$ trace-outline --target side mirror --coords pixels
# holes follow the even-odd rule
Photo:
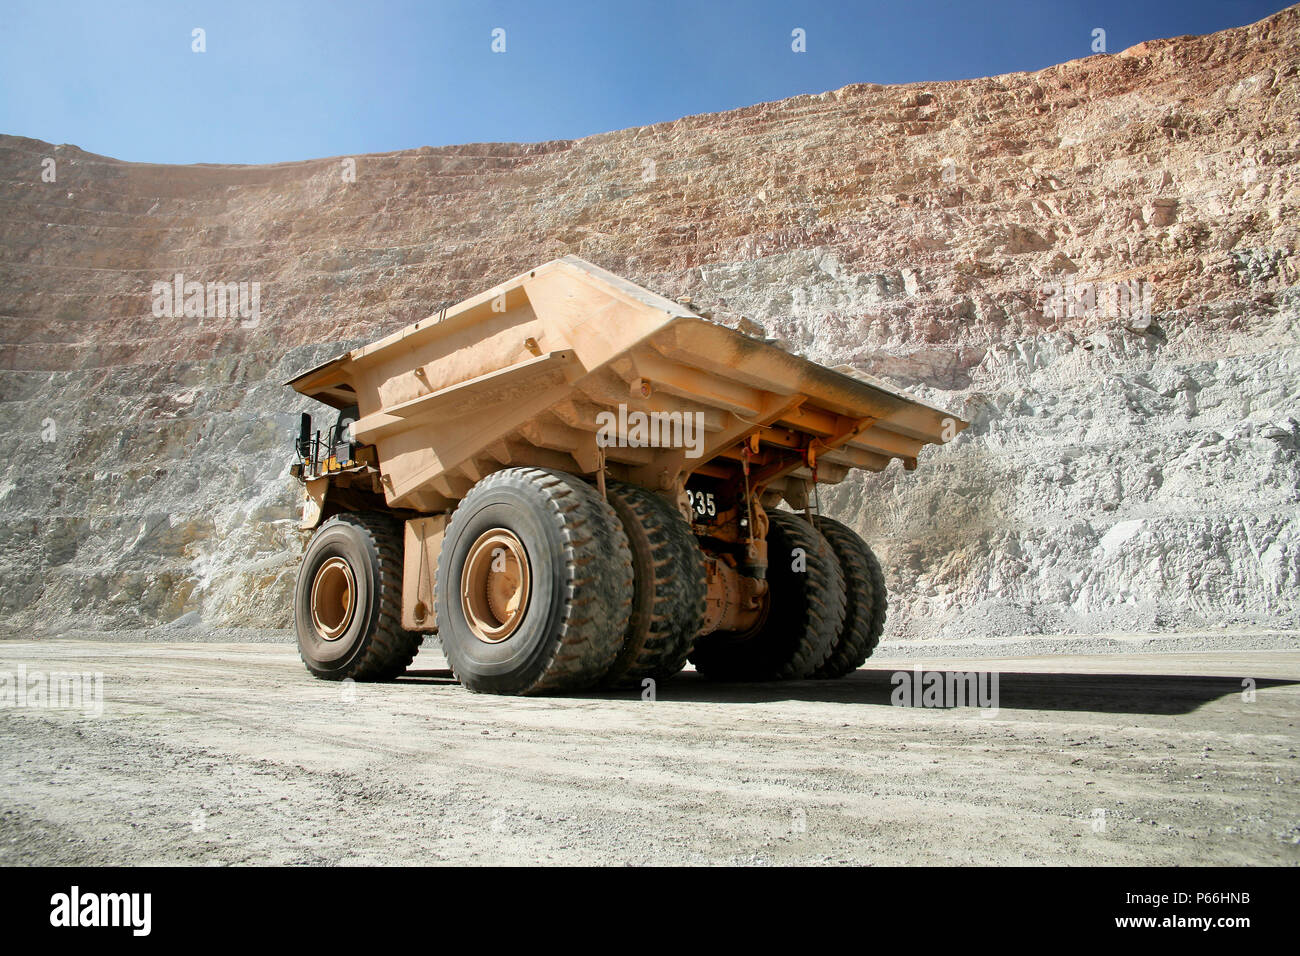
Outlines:
[[[300,430],[298,441],[298,449],[300,456],[307,457],[307,450],[310,446],[312,422],[312,416],[308,413],[304,412],[301,416]]]

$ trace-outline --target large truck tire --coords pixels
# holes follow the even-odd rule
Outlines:
[[[340,513],[323,523],[312,536],[304,555],[295,586],[295,626],[301,659],[312,674],[321,679],[366,681],[389,680],[399,676],[413,660],[423,636],[401,627],[402,541],[396,521],[383,513]]]
[[[818,678],[837,678],[853,672],[867,660],[878,645],[884,628],[887,600],[887,591],[880,563],[870,547],[851,529],[842,523],[824,516],[814,516],[814,524],[828,542],[837,557],[844,576],[846,595],[846,611],[842,629],[829,657],[813,675]]]
[[[634,570],[634,594],[627,630],[620,650],[603,682],[612,686],[629,686],[648,678],[661,681],[681,672],[703,625],[707,584],[703,555],[690,527],[675,506],[662,496],[636,486],[611,481],[606,492],[628,538]]]
[[[498,471],[478,482],[458,505],[445,531],[436,573],[437,624],[443,650],[455,675],[470,691],[517,695],[575,691],[594,685],[609,670],[621,648],[632,604],[633,568],[626,535],[613,509],[592,487],[577,476],[528,466]]]
[[[748,634],[717,632],[699,638],[690,659],[698,671],[710,679],[725,680],[801,679],[811,677],[830,655],[843,624],[846,600],[843,575],[832,548],[821,534],[802,517],[788,512],[768,511],[768,594],[765,618]]]

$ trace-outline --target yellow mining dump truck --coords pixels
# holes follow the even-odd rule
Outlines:
[[[838,483],[853,467],[880,471],[895,457],[911,470],[924,444],[949,440],[967,423],[879,383],[842,375],[738,332],[571,255],[551,262],[299,376],[289,386],[339,411],[332,428],[315,432],[304,414],[293,471],[306,485],[303,529],[314,529],[297,578],[294,609],[300,653],[311,674],[328,679],[391,679],[408,667],[425,633],[436,633],[456,677],[470,690],[503,694],[539,694],[668,678],[690,662],[709,679],[760,680],[842,676],[860,666],[880,640],[887,592],[876,556],[851,529],[810,509],[817,483]]]

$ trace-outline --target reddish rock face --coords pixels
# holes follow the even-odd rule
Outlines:
[[[572,252],[671,296],[688,296],[722,320],[761,326],[801,353],[880,376],[973,418],[976,426],[913,473],[867,476],[830,492],[828,507],[874,538],[889,570],[896,634],[992,634],[1065,630],[1154,629],[1241,619],[1294,624],[1299,580],[1295,403],[1300,11],[1294,7],[1258,24],[1210,36],[1148,41],[1117,56],[1094,56],[1041,71],[954,83],[856,87],[574,141],[460,146],[254,167],[136,165],[15,136],[0,137],[5,213],[0,224],[0,391],[9,455],[0,473],[1,605],[13,625],[137,626],[181,619],[214,625],[283,626],[299,544],[292,529],[297,490],[284,471],[300,400],[279,383],[349,343],[376,337],[547,259]],[[225,317],[160,307],[155,283],[170,284],[188,282],[258,283],[258,308]]]

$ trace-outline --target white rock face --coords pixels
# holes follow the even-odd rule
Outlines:
[[[295,528],[302,492],[286,471],[300,411],[324,412],[282,385],[295,374],[557,256],[574,253],[828,365],[879,377],[972,421],[952,444],[924,452],[917,472],[860,473],[821,494],[824,509],[859,529],[879,550],[891,590],[890,633],[920,638],[1163,630],[1236,624],[1296,628],[1300,590],[1300,402],[1296,387],[1300,353],[1300,6],[1253,25],[1210,36],[1159,40],[1035,72],[943,84],[867,85],[571,141],[441,147],[355,157],[355,181],[343,179],[338,158],[255,167],[140,165],[0,134],[0,441],[0,611],[9,637],[65,627],[285,627],[302,540]],[[154,314],[151,285],[180,273],[194,279],[261,283],[260,323]],[[43,158],[57,157],[58,184],[41,182]]]
[[[1290,289],[1267,314],[1242,310],[1240,320],[1253,334],[1206,336],[1199,331],[1205,310],[1194,308],[1158,316],[1155,334],[1138,334],[1116,325],[1082,337],[1058,332],[991,347],[969,371],[919,366],[905,344],[870,324],[856,329],[827,316],[877,312],[887,281],[845,274],[824,256],[800,252],[772,261],[702,271],[711,292],[735,310],[759,317],[766,330],[821,363],[852,365],[970,418],[973,426],[947,447],[926,451],[921,470],[907,474],[896,464],[880,475],[859,476],[822,494],[825,509],[863,531],[880,552],[889,577],[895,635],[961,637],[1019,633],[1142,631],[1224,624],[1296,625],[1300,582],[1300,339],[1300,294]],[[778,295],[767,288],[779,274],[804,284]],[[747,295],[745,278],[752,265],[760,291]],[[936,379],[966,386],[940,389],[924,383]]]

